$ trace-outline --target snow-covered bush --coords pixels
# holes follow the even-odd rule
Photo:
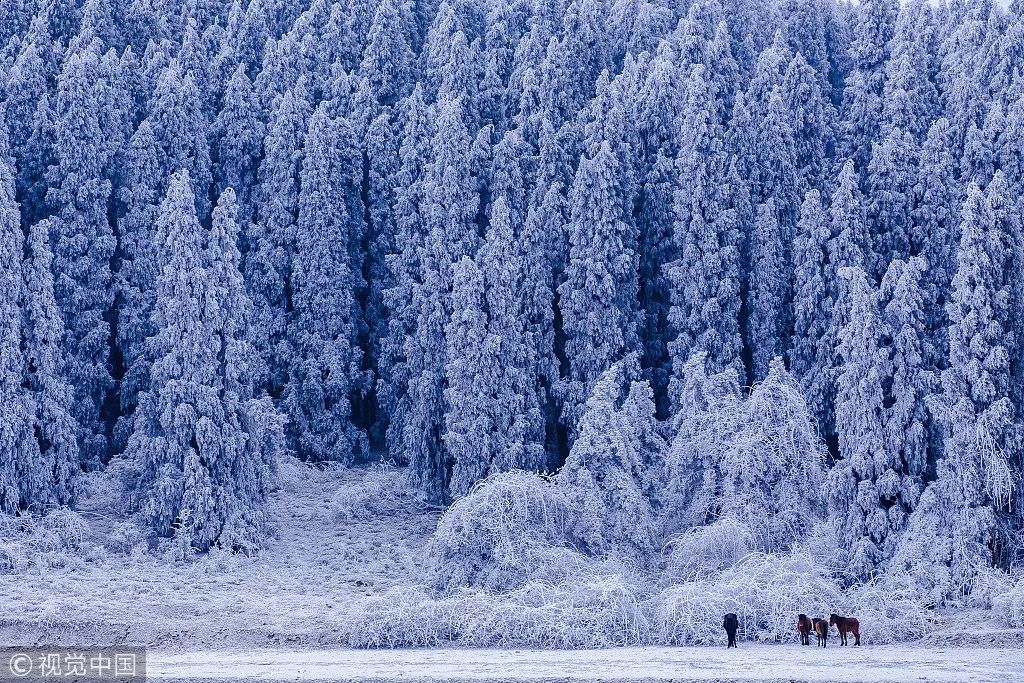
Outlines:
[[[139,548],[145,547],[147,540],[146,533],[139,525],[131,521],[117,523],[105,539],[105,546],[111,551],[122,554],[128,554]]]
[[[843,606],[845,613],[858,618],[863,641],[870,644],[902,642],[919,639],[929,630],[932,617],[927,601],[921,595],[894,584],[884,576],[874,580],[853,586],[846,591]]]
[[[837,586],[814,565],[810,557],[802,554],[774,555],[758,553],[716,575],[672,585],[662,591],[655,602],[657,641],[674,644],[708,644],[721,641],[721,615],[730,611],[737,614],[745,638],[765,642],[796,640],[794,625],[796,615],[800,613],[825,615],[843,603],[843,596]]]
[[[461,586],[475,586],[501,590],[517,587],[536,577],[536,572],[556,573],[582,562],[582,557],[566,547],[568,504],[563,491],[544,476],[517,471],[494,475],[478,483],[468,495],[458,500],[442,517],[427,549],[428,574],[430,583],[438,588],[449,589]]]
[[[21,572],[28,564],[28,560],[25,547],[20,543],[6,539],[0,540],[0,574],[11,574]]]
[[[390,464],[383,463],[376,467],[358,482],[341,485],[332,497],[329,506],[332,518],[339,522],[361,521],[390,516],[409,510],[414,504],[411,493],[405,484],[403,474],[399,472]]]
[[[57,508],[39,520],[35,533],[35,547],[41,550],[57,550],[62,551],[79,549],[89,530],[88,525],[80,514],[65,508]]]
[[[724,517],[711,524],[693,528],[672,537],[665,545],[666,571],[670,577],[684,579],[719,571],[735,565],[752,552],[754,544],[753,535],[743,524],[729,517]]]
[[[24,514],[16,516],[0,515],[0,573],[17,573],[31,566],[50,567],[64,566],[69,562],[81,561],[81,556],[90,555],[95,548],[86,545],[86,540],[90,533],[89,525],[80,514],[66,508],[55,508],[43,516]]]
[[[667,455],[668,483],[663,493],[667,529],[684,529],[711,523],[723,516],[733,517],[752,533],[755,548],[765,551],[785,550],[808,533],[822,507],[821,491],[824,449],[800,388],[779,359],[771,363],[767,378],[743,396],[734,371],[708,375],[705,356],[697,355],[687,363],[680,391],[679,410],[674,423],[675,434]]]
[[[354,647],[433,647],[452,644],[476,647],[594,648],[632,645],[650,642],[649,622],[637,583],[622,572],[596,572],[564,583],[530,582],[512,591],[496,594],[480,589],[463,589],[438,597],[424,587],[400,587],[370,599],[359,608],[350,624],[349,644]]]
[[[1016,628],[1024,628],[1024,577],[1018,577],[1016,581],[1008,585],[1006,590],[992,597],[992,609],[995,616],[1006,626]]]

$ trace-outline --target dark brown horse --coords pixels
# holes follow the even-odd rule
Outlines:
[[[851,633],[855,636],[855,646],[860,646],[860,639],[859,622],[856,618],[850,617],[843,617],[835,614],[831,614],[829,623],[837,628],[841,639],[841,645],[848,645],[848,634]]]
[[[812,622],[817,639],[817,645],[821,647],[827,647],[827,643],[829,628],[829,624],[823,619],[814,618]]]
[[[810,645],[810,636],[813,626],[810,618],[805,614],[799,614],[796,624],[796,627],[801,636],[801,645]]]
[[[738,628],[738,619],[736,613],[728,613],[724,615],[723,624],[723,628],[726,630],[728,638],[728,643],[727,648],[732,647],[737,647],[736,639],[736,635]]]

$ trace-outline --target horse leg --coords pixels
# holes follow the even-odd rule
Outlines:
[[[855,646],[860,646],[860,638],[859,629],[858,629],[854,631],[855,641]]]

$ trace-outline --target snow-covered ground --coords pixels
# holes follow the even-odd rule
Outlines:
[[[892,646],[822,649],[792,645],[749,645],[731,651],[724,648],[677,648],[659,647],[577,651],[423,650],[393,650],[375,651],[329,650],[310,652],[267,650],[227,652],[216,651],[150,654],[147,675],[157,681],[189,681],[258,680],[263,681],[364,680],[387,681],[564,681],[568,680],[651,681],[775,681],[909,683],[927,681],[969,683],[1019,681],[1024,667],[1024,649],[933,648],[917,646]]]
[[[217,551],[190,562],[173,562],[145,551],[126,556],[102,550],[116,518],[105,498],[85,499],[79,507],[92,530],[81,552],[64,558],[57,554],[18,573],[0,574],[0,637],[6,644],[59,643],[90,644],[137,643],[179,647],[254,647],[281,644],[321,647],[346,645],[339,634],[352,604],[396,585],[414,582],[426,540],[436,525],[437,512],[412,512],[390,515],[385,519],[337,521],[329,503],[345,487],[360,488],[379,475],[367,469],[318,469],[288,458],[281,466],[279,490],[272,495],[270,511],[278,536],[257,559]],[[393,470],[384,476],[397,488],[402,472]]]
[[[740,649],[659,647],[577,651],[489,650],[345,650],[345,624],[364,598],[419,580],[425,542],[436,525],[437,512],[409,510],[358,519],[340,519],[331,501],[399,490],[402,471],[320,469],[289,460],[282,465],[280,490],[272,496],[271,509],[278,537],[257,559],[215,552],[188,562],[175,562],[146,551],[126,555],[100,550],[113,530],[110,502],[99,497],[83,501],[80,507],[91,528],[78,553],[51,556],[31,564],[27,571],[0,575],[0,638],[7,644],[144,644],[151,647],[148,675],[160,681],[464,680],[483,681],[516,680],[862,681],[1010,681],[1024,669],[1024,634],[1015,630],[935,629],[923,643],[855,648],[741,644]]]

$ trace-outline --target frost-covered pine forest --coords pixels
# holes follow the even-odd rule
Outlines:
[[[181,559],[215,549],[252,555],[276,542],[267,504],[286,459],[334,468],[393,462],[404,486],[350,505],[382,507],[387,492],[422,510],[445,510],[429,543],[423,597],[526,594],[539,584],[560,586],[555,602],[577,589],[587,609],[572,616],[593,633],[624,628],[627,642],[707,642],[726,608],[741,612],[749,633],[791,632],[757,610],[778,590],[860,610],[880,640],[923,631],[932,607],[997,608],[1005,623],[1024,621],[1024,226],[1024,4],[971,0],[862,0],[344,0],[3,0],[0,4],[0,508],[8,519],[70,519],[102,480],[118,491],[122,537],[131,528],[147,551]],[[621,598],[636,576],[647,577],[636,601]],[[389,644],[431,644],[391,631]]]

